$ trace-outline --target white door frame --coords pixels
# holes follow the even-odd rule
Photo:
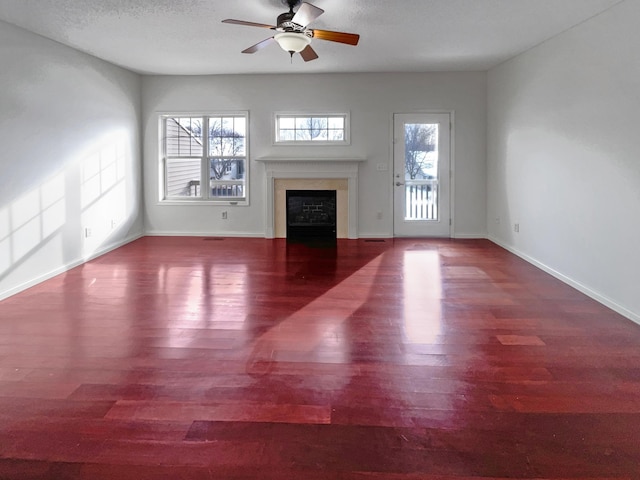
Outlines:
[[[455,223],[454,219],[455,203],[455,184],[454,180],[455,166],[455,110],[420,110],[410,112],[403,111],[399,112],[394,112],[391,116],[390,128],[391,132],[391,142],[390,151],[392,168],[390,174],[391,187],[390,210],[392,213],[392,231],[394,237],[402,237],[396,233],[395,218],[396,213],[395,208],[395,182],[397,179],[395,177],[395,121],[397,115],[418,115],[445,114],[449,116],[449,123],[450,127],[449,136],[449,185],[448,192],[449,214],[449,222],[448,235],[440,235],[441,238],[455,238]]]

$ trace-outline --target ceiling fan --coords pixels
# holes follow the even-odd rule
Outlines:
[[[359,35],[355,34],[324,30],[307,28],[308,25],[322,14],[324,10],[309,3],[298,0],[282,0],[282,3],[289,6],[289,11],[278,16],[276,26],[233,19],[226,19],[221,22],[225,23],[271,29],[276,31],[275,35],[260,42],[242,51],[242,53],[251,54],[275,42],[279,44],[281,48],[290,53],[292,58],[295,53],[299,53],[305,62],[317,59],[318,55],[310,45],[312,38],[352,45],[358,45]],[[296,12],[292,9],[300,4],[300,6]]]

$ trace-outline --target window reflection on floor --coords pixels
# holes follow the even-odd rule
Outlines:
[[[437,251],[406,250],[404,254],[403,263],[404,319],[404,328],[407,343],[434,343],[442,332],[441,309],[442,287],[439,255]]]
[[[301,361],[311,361],[335,363],[350,363],[348,347],[353,341],[345,327],[345,322],[368,300],[383,256],[378,256],[332,288],[297,311],[257,338],[247,366],[248,371],[254,371],[256,364],[281,360],[286,357],[290,360],[295,358]]]

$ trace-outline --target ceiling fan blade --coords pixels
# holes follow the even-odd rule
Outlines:
[[[273,29],[277,28],[275,26],[259,23],[245,21],[241,20],[231,19],[226,19],[221,22],[224,23],[233,24],[247,26],[259,27],[264,28]]]
[[[318,39],[336,42],[352,45],[357,45],[360,37],[358,34],[330,31],[325,30],[313,29],[313,38],[318,38]]]
[[[295,14],[291,21],[306,28],[306,26],[321,15],[324,11],[324,10],[308,3],[304,1],[301,5]]]
[[[300,52],[300,54],[305,62],[306,62],[317,59],[318,57],[317,53],[314,50],[309,44],[307,47]]]
[[[251,54],[256,52],[261,49],[275,42],[275,40],[272,36],[242,51],[241,53]]]

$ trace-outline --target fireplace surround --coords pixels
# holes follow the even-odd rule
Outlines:
[[[358,238],[358,214],[358,172],[359,164],[366,160],[359,158],[318,158],[312,159],[263,157],[256,160],[265,165],[265,238],[286,238],[286,190],[336,190],[336,238]]]

